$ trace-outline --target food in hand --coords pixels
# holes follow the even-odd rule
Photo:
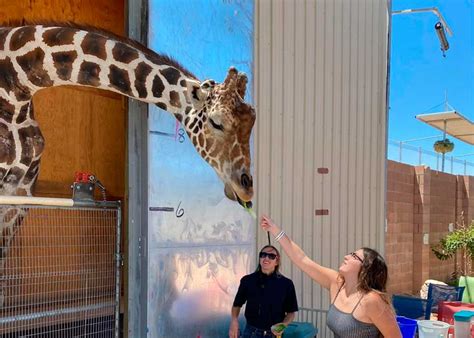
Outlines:
[[[283,331],[286,327],[286,325],[284,324],[279,324],[277,325],[273,325],[271,329],[275,332],[279,333]]]

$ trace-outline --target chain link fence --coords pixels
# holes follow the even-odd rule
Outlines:
[[[455,156],[445,155],[444,164],[444,171],[443,168],[443,158],[442,154],[404,143],[405,142],[399,141],[389,140],[387,154],[388,159],[399,162],[409,164],[414,166],[423,165],[427,166],[434,170],[441,171],[456,175],[467,175],[474,176],[474,162],[471,162],[464,158],[456,158]]]

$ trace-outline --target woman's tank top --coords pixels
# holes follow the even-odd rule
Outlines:
[[[327,319],[327,325],[334,334],[336,338],[376,338],[381,336],[380,332],[374,324],[362,322],[356,319],[353,315],[355,310],[364,296],[361,297],[355,306],[351,313],[341,312],[334,304],[334,303],[342,288],[341,286],[329,308]]]

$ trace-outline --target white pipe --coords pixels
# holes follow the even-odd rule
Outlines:
[[[439,18],[449,35],[452,36],[453,34],[449,26],[446,21],[437,7],[431,7],[429,8],[409,9],[402,10],[392,11],[392,15],[401,14],[417,13],[422,12],[431,12],[437,16]]]
[[[5,205],[37,205],[52,206],[67,207],[71,207],[74,205],[74,201],[72,199],[60,198],[35,197],[23,196],[0,196],[0,205],[4,204]]]

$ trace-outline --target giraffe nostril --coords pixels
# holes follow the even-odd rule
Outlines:
[[[241,175],[241,183],[243,187],[247,189],[251,187],[252,187],[252,178],[247,175],[245,173]]]

